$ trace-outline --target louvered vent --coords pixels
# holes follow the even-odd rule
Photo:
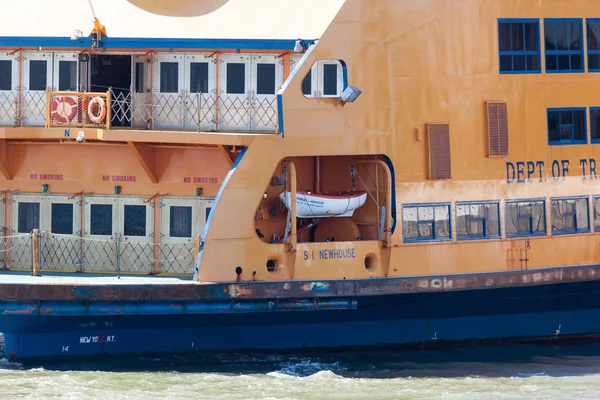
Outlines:
[[[428,179],[447,179],[451,178],[451,157],[450,150],[449,125],[447,124],[430,123],[426,125],[428,136],[429,164]]]
[[[505,102],[486,102],[487,114],[488,133],[489,157],[504,156],[508,156],[508,136],[507,113],[507,106]]]

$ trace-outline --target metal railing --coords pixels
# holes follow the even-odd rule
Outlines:
[[[106,92],[54,92],[47,89],[46,112],[46,127],[62,126],[105,128],[109,129],[110,127],[112,109],[111,104],[112,94],[110,89]]]
[[[71,235],[57,234],[35,230],[30,234],[23,234],[5,237],[0,237],[0,267],[5,270],[31,270],[35,276],[44,271],[82,272],[154,274],[192,275],[194,270],[196,242],[192,241],[180,244],[166,243],[136,243],[120,239],[94,239]]]
[[[18,91],[0,92],[0,125],[62,127],[89,127],[110,129],[111,125],[118,126],[129,126],[140,129],[176,129],[202,131],[219,131],[224,130],[277,132],[277,105],[276,96],[234,95],[223,93],[191,93],[183,90],[177,93],[146,92],[140,93],[122,89],[113,91],[109,88],[106,92],[51,91],[48,87],[45,91],[35,91],[23,90],[20,96]],[[103,100],[102,107],[96,101],[92,101],[96,96]]]

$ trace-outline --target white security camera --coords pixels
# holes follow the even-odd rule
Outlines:
[[[82,129],[81,132],[80,130],[76,139],[77,142],[82,143],[85,138],[85,133]]]

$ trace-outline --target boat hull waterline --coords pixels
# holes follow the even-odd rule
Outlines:
[[[10,360],[24,362],[46,359],[108,355],[140,355],[156,353],[170,354],[203,351],[239,351],[243,350],[270,351],[325,348],[334,349],[451,343],[456,342],[511,341],[593,336],[600,332],[600,280],[467,290],[415,292],[379,295],[320,297],[297,299],[263,299],[219,301],[149,301],[135,302],[75,301],[0,302],[0,330],[4,332],[7,355]],[[368,291],[370,287],[363,282],[361,291]],[[347,281],[348,286],[358,282]],[[371,290],[377,290],[373,281]]]

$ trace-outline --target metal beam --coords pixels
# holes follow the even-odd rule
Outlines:
[[[7,149],[7,145],[6,140],[0,140],[0,172],[4,177],[5,179],[11,181],[13,177],[9,169],[9,161],[8,157],[9,153]]]
[[[143,143],[135,143],[130,141],[126,143],[132,151],[139,163],[142,167],[150,179],[152,183],[158,183],[156,165],[156,152],[155,148],[150,148],[147,144]]]
[[[227,161],[230,167],[231,166],[232,166],[234,162],[233,157],[232,159],[230,152],[223,146],[225,145],[218,145],[218,148],[221,152]]]

